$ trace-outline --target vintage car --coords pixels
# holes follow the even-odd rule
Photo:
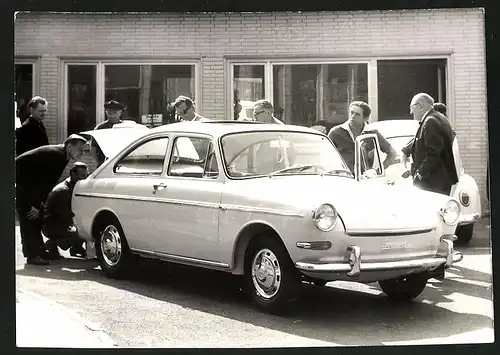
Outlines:
[[[336,148],[326,136],[310,128],[239,121],[213,121],[209,122],[181,122],[146,130],[140,129],[87,131],[81,134],[99,141],[106,159],[88,178],[76,184],[72,201],[76,227],[84,238],[95,241],[97,256],[103,271],[108,277],[124,278],[139,256],[242,275],[246,290],[256,304],[271,312],[276,312],[298,295],[302,281],[321,286],[330,281],[340,280],[365,283],[379,282],[380,288],[391,298],[408,301],[422,293],[430,277],[443,277],[445,269],[462,259],[462,255],[454,250],[455,231],[460,212],[459,202],[447,196],[415,189],[403,195],[398,186],[384,186],[374,189],[369,185],[384,177],[384,169],[367,170],[357,162],[356,176],[351,173]],[[379,145],[375,134],[358,137],[356,160],[365,145]]]
[[[453,149],[459,182],[453,186],[450,195],[461,203],[461,214],[456,231],[457,239],[456,244],[464,245],[468,244],[473,236],[474,224],[481,216],[481,206],[479,190],[476,182],[473,177],[465,173],[460,157],[458,146],[458,140],[456,136]],[[388,140],[395,149],[398,154],[396,162],[401,162],[402,154],[401,150],[414,136],[419,126],[417,121],[408,119],[400,120],[387,120],[370,123],[370,129],[376,129]],[[412,185],[412,178],[402,178],[402,173],[409,168],[409,163],[407,167],[402,164],[395,164],[387,168],[385,172],[386,176],[386,180],[390,183]],[[381,153],[384,160],[386,155]]]

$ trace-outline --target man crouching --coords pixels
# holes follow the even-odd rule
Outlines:
[[[73,219],[74,215],[72,211],[71,204],[73,189],[78,181],[84,179],[88,176],[88,168],[86,164],[81,162],[75,162],[71,168],[69,177],[54,187],[48,197],[44,208],[43,233],[49,240],[44,244],[51,260],[62,258],[57,247],[66,250],[70,249],[70,255],[86,258],[86,251],[83,247],[84,240],[80,237],[73,223]]]

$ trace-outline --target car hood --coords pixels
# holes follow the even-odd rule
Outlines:
[[[79,133],[82,136],[87,139],[94,139],[97,143],[102,152],[107,158],[111,158],[138,138],[148,133],[149,131],[142,128],[128,127],[127,128],[117,129],[109,128],[111,129],[106,129],[87,131]]]
[[[323,203],[328,203],[334,206],[338,212],[348,232],[369,231],[384,231],[389,230],[400,231],[432,228],[436,227],[436,223],[439,210],[451,197],[421,190],[414,187],[380,185],[373,180],[359,182],[353,179],[344,177],[311,175],[303,176],[292,175],[294,176],[277,176],[266,179],[266,184],[260,179],[253,180],[256,186],[247,191],[258,191],[258,196],[261,200],[256,204],[274,206],[282,209],[287,207],[302,211],[306,209],[311,212]],[[278,204],[274,201],[282,201]]]

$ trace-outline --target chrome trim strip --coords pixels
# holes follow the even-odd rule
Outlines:
[[[214,203],[205,202],[189,201],[175,199],[152,197],[142,197],[114,194],[87,192],[82,192],[78,193],[75,193],[75,196],[97,198],[103,198],[123,200],[129,200],[164,203],[211,208],[217,208],[226,211],[234,211],[252,213],[262,213],[283,216],[304,218],[305,215],[292,211],[274,209],[270,209],[255,207],[235,205]]]
[[[141,254],[145,256],[156,257],[162,259],[181,262],[184,263],[191,263],[204,265],[221,268],[228,269],[230,265],[223,263],[217,262],[187,257],[170,254],[165,253],[156,251],[148,251],[137,249],[131,248],[131,251],[135,253]]]
[[[124,195],[115,194],[95,193],[75,193],[75,196],[87,197],[98,198],[103,198],[123,200],[143,201],[148,202],[163,203],[181,205],[193,206],[198,207],[215,208],[219,208],[219,204],[217,203],[202,202],[194,201],[189,201],[176,199],[153,197],[143,197]]]
[[[437,228],[425,228],[427,229],[414,230],[416,229],[406,230],[397,230],[391,231],[389,230],[377,232],[373,231],[359,232],[351,232],[347,231],[346,233],[350,236],[372,237],[395,236],[401,236],[421,234],[429,233],[435,230]]]
[[[396,261],[365,263],[361,262],[360,271],[387,271],[412,268],[427,268],[431,269],[446,263],[446,258],[442,257],[435,257],[431,258],[428,258],[412,260]],[[316,263],[300,262],[296,262],[295,265],[299,270],[314,272],[347,272],[351,271],[351,267],[349,263],[324,263],[320,264]]]
[[[242,212],[257,213],[262,213],[276,215],[293,217],[297,217],[304,218],[305,215],[297,212],[285,210],[273,209],[264,208],[258,207],[244,206],[238,205],[222,204],[221,209],[225,210]]]

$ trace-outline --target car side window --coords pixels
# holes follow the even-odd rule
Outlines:
[[[119,160],[114,167],[113,171],[118,174],[129,174],[152,175],[161,175],[165,161],[166,153],[169,141],[169,137],[164,137],[160,138],[156,138],[142,143]]]
[[[193,137],[177,137],[174,142],[170,160],[170,164],[168,172],[169,176],[189,177],[202,178],[216,178],[218,175],[218,169],[217,160],[213,144],[211,140],[207,138]]]

